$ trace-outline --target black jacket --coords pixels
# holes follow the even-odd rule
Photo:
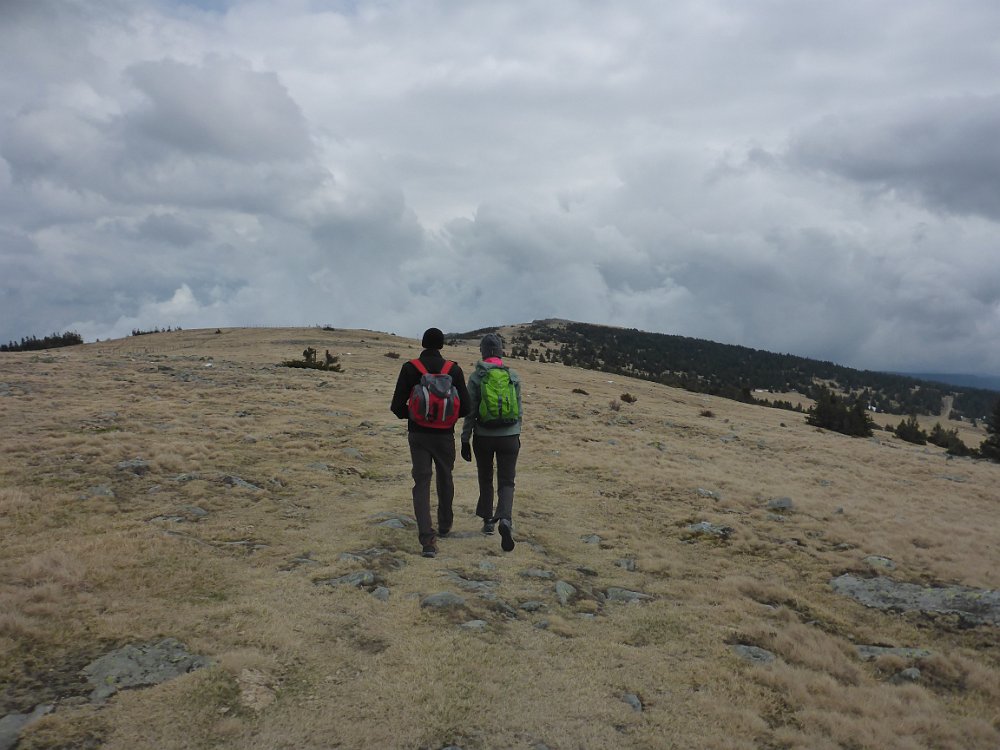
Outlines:
[[[421,374],[411,362],[407,361],[401,367],[392,400],[390,410],[400,419],[408,420],[408,430],[412,432],[439,433],[454,433],[454,428],[447,430],[420,426],[409,419],[407,403],[413,386],[420,382]],[[460,400],[459,418],[469,415],[471,405],[464,374],[460,366],[456,362],[449,371]],[[418,357],[430,373],[439,373],[444,366],[445,360],[438,350],[424,349]]]

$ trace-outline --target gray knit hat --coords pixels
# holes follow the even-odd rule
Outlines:
[[[483,359],[494,357],[498,358],[502,356],[502,352],[503,346],[500,337],[492,333],[484,335],[480,343],[480,349]]]

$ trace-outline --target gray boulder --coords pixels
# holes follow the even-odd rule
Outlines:
[[[556,582],[555,587],[556,596],[561,605],[565,606],[575,599],[578,593],[576,588],[572,585],[565,581],[560,580]]]
[[[1000,626],[1000,591],[984,590],[958,586],[944,586],[938,587],[899,582],[883,576],[865,580],[846,573],[830,581],[831,587],[838,593],[851,597],[865,606],[885,610],[916,611],[957,615],[964,622],[974,625]]]
[[[461,596],[451,592],[440,592],[426,596],[421,600],[420,605],[423,608],[440,609],[453,609],[465,606],[465,599]]]
[[[155,643],[129,645],[105,655],[87,665],[81,672],[93,688],[90,697],[93,703],[102,703],[120,690],[159,684],[184,674],[209,665],[209,661],[204,657],[189,653],[184,645],[174,638],[167,638]]]
[[[775,661],[776,656],[771,652],[756,646],[741,644],[737,644],[732,647],[734,652],[742,658],[752,663],[759,664],[769,664]]]
[[[42,717],[51,712],[54,707],[50,704],[36,706],[31,713],[12,713],[0,718],[0,750],[12,750],[17,744],[22,730]]]

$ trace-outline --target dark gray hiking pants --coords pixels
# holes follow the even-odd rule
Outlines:
[[[511,519],[515,482],[516,466],[520,445],[520,435],[493,437],[475,435],[471,443],[476,460],[479,485],[479,496],[476,513],[481,518]],[[497,504],[494,512],[494,456],[496,460]]]
[[[453,521],[453,502],[454,494],[453,471],[456,456],[454,432],[442,430],[442,434],[408,432],[408,440],[411,454],[413,486],[412,493],[414,513],[417,522],[420,544],[425,545],[435,544],[437,532],[433,525],[430,508],[430,484],[432,473],[436,476],[437,510],[438,528],[443,532],[450,531]]]

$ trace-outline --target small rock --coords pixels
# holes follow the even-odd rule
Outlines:
[[[778,498],[773,498],[769,500],[766,506],[767,510],[782,511],[789,511],[793,509],[793,501],[787,497],[782,497]]]
[[[478,568],[482,571],[492,571],[496,570],[496,565],[492,562],[487,560],[483,560],[478,563]]]
[[[606,589],[605,594],[608,601],[629,603],[653,599],[651,595],[619,587],[610,587]]]
[[[622,700],[627,704],[635,711],[639,713],[643,712],[643,705],[641,700],[635,693],[626,693],[622,695]]]
[[[635,559],[631,558],[623,558],[615,560],[616,566],[630,572],[635,572],[637,569],[637,563]]]
[[[467,578],[463,576],[455,571],[447,570],[440,573],[449,578],[460,587],[465,590],[479,593],[492,591],[498,585],[496,581],[492,580],[476,580]]]
[[[481,630],[485,629],[489,625],[486,621],[479,619],[474,619],[461,624],[460,627],[469,630]]]
[[[579,566],[575,569],[583,575],[590,577],[595,577],[599,575],[598,571],[592,568],[585,566]]]
[[[546,579],[546,580],[553,579],[555,575],[552,571],[534,568],[521,571],[521,577],[529,578]]]
[[[533,600],[524,602],[520,605],[520,609],[529,612],[534,612],[539,611],[547,607],[543,602]]]
[[[338,555],[338,560],[342,562],[351,562],[364,564],[368,562],[367,558],[358,554],[349,552],[345,552]]]
[[[459,608],[465,606],[465,600],[462,596],[449,592],[440,592],[426,596],[421,600],[420,605],[422,608],[445,609]]]
[[[390,590],[383,586],[377,586],[372,592],[372,596],[379,600],[384,602],[389,600],[390,596]]]
[[[116,466],[117,470],[131,473],[137,476],[143,476],[149,472],[150,466],[148,462],[141,459],[137,458],[120,462]]]
[[[106,485],[98,485],[90,488],[79,498],[85,500],[94,497],[109,497],[114,498],[115,494],[113,490]]]
[[[364,460],[364,456],[361,451],[355,448],[351,447],[347,447],[342,450],[343,454],[348,457],[357,460]]]
[[[742,658],[753,663],[762,664],[768,664],[774,662],[776,658],[773,653],[764,649],[750,645],[738,644],[733,646],[733,651]]]
[[[721,497],[719,493],[715,491],[702,488],[697,488],[696,493],[700,496],[712,499],[717,501],[721,499]]]
[[[407,528],[406,522],[398,518],[391,518],[376,524],[381,527],[403,530]]]
[[[567,582],[561,580],[556,582],[555,587],[555,593],[561,605],[565,606],[571,602],[577,595],[577,589]]]
[[[707,521],[700,522],[688,525],[686,529],[691,535],[700,536],[710,536],[722,539],[728,539],[734,532],[734,528],[727,526],[718,524],[714,524]]]
[[[341,577],[319,581],[316,582],[331,586],[341,586],[360,587],[372,585],[376,583],[376,575],[373,571],[367,570],[363,570],[350,573]]]
[[[896,564],[889,558],[882,556],[872,555],[864,558],[864,563],[871,568],[876,568],[890,570],[896,570]]]
[[[240,689],[240,702],[242,706],[256,712],[262,711],[271,705],[276,699],[277,695],[272,686],[273,679],[262,671],[254,669],[243,669],[237,679],[237,683]]]
[[[257,491],[263,491],[262,488],[234,475],[227,475],[222,478],[222,483],[228,486]]]
[[[912,667],[903,670],[889,679],[889,683],[897,685],[902,684],[914,683],[919,681],[921,677],[921,672],[918,668]]]
[[[580,537],[584,543],[591,544],[599,544],[603,540],[599,535],[595,534],[591,534]]]
[[[895,647],[888,647],[869,645],[857,645],[855,649],[860,659],[864,661],[869,661],[885,655],[896,656],[901,658],[913,660],[927,658],[931,656],[933,652],[927,649],[921,648]]]

